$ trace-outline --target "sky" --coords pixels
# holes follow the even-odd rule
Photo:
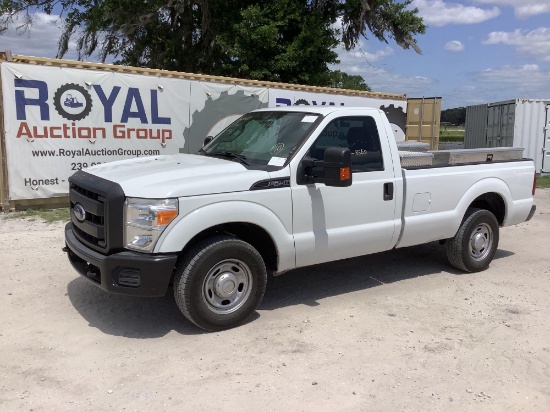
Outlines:
[[[379,41],[371,36],[367,39],[362,39],[354,51],[338,50],[340,64],[330,67],[362,76],[373,91],[404,94],[410,97],[442,97],[442,109],[497,102],[518,98],[550,100],[550,0],[413,0],[411,6],[417,8],[427,27],[426,34],[415,37],[422,52],[421,56],[411,49],[403,50],[390,39],[388,44]],[[30,33],[17,34],[14,26],[0,37],[0,50],[9,49],[15,54],[43,57],[55,57],[62,23],[59,18],[41,13],[32,15],[34,23]],[[77,59],[74,43],[64,58]]]
[[[442,97],[442,109],[503,101],[518,98],[550,100],[550,0],[413,0],[411,6],[416,7],[427,26],[426,34],[415,37],[423,53],[419,56],[412,49],[404,50],[391,41],[387,44],[371,39],[361,41],[360,49],[351,52],[339,51],[339,69],[348,73],[361,75],[373,91],[403,93],[410,97]]]

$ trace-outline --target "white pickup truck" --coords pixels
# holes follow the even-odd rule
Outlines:
[[[499,228],[524,222],[533,216],[535,209],[533,202],[535,171],[532,160],[495,161],[489,154],[485,161],[456,165],[401,167],[399,152],[389,122],[381,110],[367,108],[297,106],[288,108],[264,109],[245,114],[215,137],[208,137],[199,153],[140,158],[98,165],[75,173],[70,179],[71,221],[65,228],[66,250],[73,267],[89,281],[108,292],[140,296],[164,296],[171,283],[178,307],[187,318],[203,329],[220,330],[240,325],[255,311],[264,294],[268,272],[277,275],[296,268],[435,241],[444,242],[450,264],[461,270],[474,272],[486,269],[494,256],[499,240]]]

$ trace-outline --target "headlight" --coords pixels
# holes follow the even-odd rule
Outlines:
[[[126,225],[124,242],[127,248],[144,252],[152,252],[155,245],[164,230],[168,225],[178,214],[178,203],[177,199],[165,199],[159,200],[132,198],[127,198],[125,205],[125,217]]]

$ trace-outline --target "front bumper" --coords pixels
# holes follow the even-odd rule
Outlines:
[[[113,293],[137,296],[158,297],[165,295],[178,257],[176,254],[148,254],[129,251],[125,251],[109,255],[104,255],[93,250],[80,242],[75,236],[72,229],[72,223],[68,223],[65,227],[65,239],[69,261],[78,273],[91,283],[108,292]]]

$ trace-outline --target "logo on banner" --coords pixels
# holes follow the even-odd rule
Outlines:
[[[16,137],[29,139],[42,138],[69,139],[77,138],[90,139],[105,139],[109,137],[116,139],[145,139],[160,140],[163,145],[172,138],[172,128],[163,128],[162,125],[172,125],[172,118],[159,115],[159,92],[155,88],[145,91],[136,87],[129,87],[125,90],[120,86],[114,86],[109,90],[98,84],[90,85],[90,92],[84,87],[74,83],[62,84],[53,94],[53,107],[59,115],[71,123],[59,123],[51,119],[50,114],[51,107],[48,84],[44,81],[22,79],[14,78],[16,118],[20,121]],[[92,125],[81,125],[76,122],[86,119],[91,113],[95,101],[103,116],[103,122],[96,122]],[[143,92],[149,94],[148,105],[144,104]],[[142,126],[128,126],[129,122],[139,122]],[[34,122],[27,121],[29,115]],[[49,121],[54,124],[44,124]]]
[[[325,106],[338,106],[336,105],[344,106],[345,104],[341,102],[339,103],[332,101],[321,101],[313,100],[310,102],[305,99],[301,98],[295,101],[294,105],[302,105]],[[291,99],[289,98],[276,97],[275,102],[276,100],[276,106],[292,106],[293,104]]]
[[[90,113],[93,105],[90,93],[81,86],[73,83],[66,84],[57,89],[53,97],[54,107],[59,114],[67,120],[78,121],[87,117]]]

